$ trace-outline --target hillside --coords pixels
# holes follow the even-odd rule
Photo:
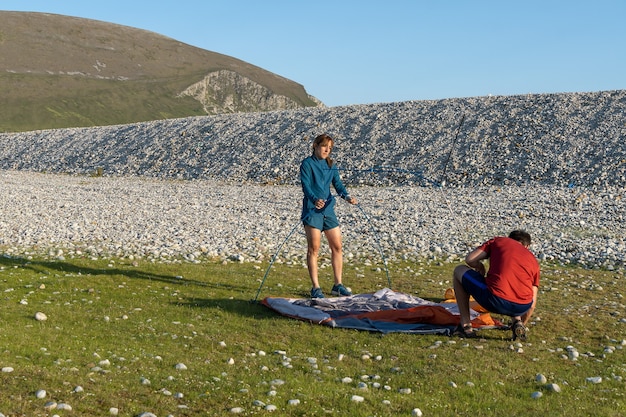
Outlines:
[[[232,183],[293,184],[297,181],[299,162],[311,153],[311,139],[326,131],[338,139],[333,153],[345,182],[351,185],[409,185],[434,186],[443,183],[462,187],[499,185],[622,186],[626,181],[626,90],[604,92],[485,97],[408,102],[195,117],[95,128],[63,129],[0,135],[0,169],[79,174],[86,175],[101,172],[106,176],[139,176],[168,179],[215,179]]]
[[[198,115],[278,110],[320,105],[319,101],[308,95],[302,85],[235,58],[191,46],[149,31],[94,20],[42,13],[0,11],[0,87],[3,97],[0,103],[0,131],[20,131],[52,128],[111,125]]]

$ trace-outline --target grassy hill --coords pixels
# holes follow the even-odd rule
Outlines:
[[[0,89],[2,93],[0,104],[0,131],[21,131],[53,128],[108,125],[209,114],[245,111],[266,111],[319,105],[318,101],[309,96],[302,85],[235,58],[191,46],[149,31],[94,20],[42,13],[0,11]],[[223,74],[212,78],[209,93],[192,96],[180,94],[194,84],[201,83],[210,74]],[[233,88],[234,83],[248,87]],[[221,94],[210,94],[214,90],[221,90]],[[228,106],[229,101],[236,104]]]

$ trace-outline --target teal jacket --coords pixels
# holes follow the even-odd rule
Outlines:
[[[332,186],[341,198],[348,200],[350,196],[340,178],[339,172],[335,165],[329,168],[325,159],[320,159],[313,155],[303,160],[300,167],[300,179],[304,195],[301,219],[305,219],[310,212],[325,212],[328,210],[334,210],[335,200],[330,188]],[[326,201],[325,206],[319,210],[315,208],[315,201],[322,199]]]

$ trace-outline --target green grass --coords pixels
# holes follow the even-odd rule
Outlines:
[[[521,353],[509,339],[509,333],[497,330],[481,331],[483,339],[466,341],[442,336],[390,335],[329,328],[283,317],[250,300],[254,299],[268,264],[224,264],[220,262],[157,264],[142,261],[73,259],[53,261],[1,257],[0,262],[0,367],[14,370],[0,373],[0,412],[7,416],[108,415],[111,407],[119,408],[119,415],[133,416],[145,411],[160,416],[232,415],[231,408],[242,407],[242,415],[264,415],[270,413],[254,403],[255,399],[279,408],[272,415],[299,416],[331,415],[344,416],[409,416],[414,408],[420,408],[425,416],[588,416],[623,416],[625,408],[626,346],[620,345],[626,337],[623,270],[615,272],[543,265],[542,289],[534,323]],[[448,285],[454,264],[389,265],[390,275],[394,289],[439,301]],[[301,266],[273,265],[259,296],[304,296],[310,288],[306,272]],[[357,264],[346,264],[345,282],[357,292],[371,292],[387,284],[383,271]],[[562,393],[551,392],[534,381],[539,372],[561,387]],[[48,400],[70,404],[74,411],[44,409]],[[566,359],[566,346],[572,345],[582,354],[578,361]],[[329,269],[322,269],[322,282],[331,283]],[[592,385],[586,378],[601,376],[604,382]],[[47,321],[35,321],[35,312],[46,313]],[[36,390],[47,390],[46,399],[35,398]],[[283,385],[274,384],[275,396],[268,395],[275,380],[285,381]],[[351,402],[352,395],[362,395],[364,402]],[[615,353],[604,353],[606,346],[616,346]],[[538,390],[544,394],[537,400],[530,395]],[[358,389],[358,382],[366,382],[368,390]],[[175,369],[180,362],[187,366],[186,370]],[[375,388],[375,382],[390,389]],[[287,404],[297,398],[299,405]]]

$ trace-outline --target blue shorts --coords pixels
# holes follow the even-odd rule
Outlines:
[[[508,301],[492,294],[487,287],[484,277],[477,271],[470,269],[462,275],[462,284],[465,291],[472,295],[477,302],[483,307],[490,312],[509,316],[520,316],[531,308],[533,302],[526,304],[520,304]]]
[[[326,210],[326,212],[321,212],[313,211],[309,213],[307,217],[302,220],[304,225],[307,226],[307,225],[322,231],[329,230],[339,226],[339,222],[333,210]]]

